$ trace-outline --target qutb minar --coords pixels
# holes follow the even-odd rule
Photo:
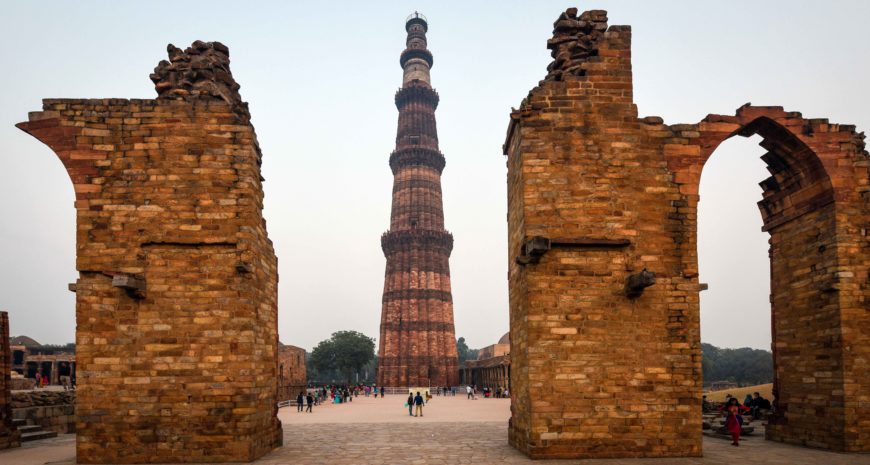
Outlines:
[[[458,368],[449,267],[449,258],[453,244],[453,236],[445,230],[440,179],[446,160],[439,150],[435,114],[439,99],[430,82],[430,71],[434,56],[428,51],[426,36],[428,24],[424,16],[414,12],[406,21],[407,41],[399,61],[404,71],[402,88],[396,93],[395,102],[399,112],[396,147],[390,157],[390,166],[394,175],[390,229],[381,238],[382,249],[386,257],[386,266],[379,345],[377,383],[381,386],[403,387],[410,386],[455,386],[458,381]]]

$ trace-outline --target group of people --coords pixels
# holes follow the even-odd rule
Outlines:
[[[425,404],[424,398],[418,390],[415,395],[410,391],[406,404],[409,410],[409,415],[416,417],[419,415],[419,417],[423,417],[423,407]],[[428,392],[426,392],[427,398],[432,399]]]
[[[385,389],[375,386],[361,385],[324,385],[318,388],[313,389],[309,388],[306,392],[301,390],[296,397],[297,412],[312,412],[313,407],[328,401],[334,404],[340,404],[350,402],[356,397],[363,395],[367,397],[371,396],[384,398],[385,393]]]
[[[312,409],[315,402],[315,396],[310,392],[306,393],[300,392],[297,397],[296,401],[297,407],[297,413],[303,412],[303,407],[307,404],[306,412],[312,413]]]
[[[64,389],[65,390],[75,390],[75,375],[59,375],[60,382]],[[44,388],[51,384],[49,376],[44,375],[40,372],[36,372],[34,377],[35,379],[35,388]]]
[[[725,417],[725,429],[731,436],[733,446],[739,446],[740,436],[744,422],[743,415],[749,414],[755,419],[759,419],[766,412],[771,410],[772,406],[770,401],[762,397],[759,392],[755,392],[751,395],[747,394],[742,405],[736,397],[732,397],[730,394],[726,395],[725,401],[720,406],[708,401],[704,395],[702,399],[702,407],[704,411],[717,411],[722,413]]]
[[[494,390],[488,387],[483,387],[482,392],[485,398],[491,398],[489,397],[499,398],[510,398],[510,393],[508,388],[504,388],[500,387]],[[476,385],[466,385],[466,391],[468,399],[476,399],[477,390],[478,390]]]

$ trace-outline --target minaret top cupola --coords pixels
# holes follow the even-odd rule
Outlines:
[[[427,85],[431,85],[430,78],[430,69],[433,64],[433,57],[427,48],[426,33],[428,29],[428,23],[426,18],[421,14],[415,12],[407,17],[405,26],[407,33],[406,48],[402,53],[400,59],[400,63],[404,71],[403,78],[403,87],[414,81],[419,81]]]

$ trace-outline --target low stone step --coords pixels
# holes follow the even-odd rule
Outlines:
[[[41,431],[35,432],[21,434],[21,441],[25,442],[43,439],[53,438],[57,436],[57,432],[53,431]]]
[[[26,420],[24,419],[13,419],[12,422],[14,426],[22,426],[26,425]]]
[[[42,426],[38,425],[18,425],[18,430],[23,434],[41,431],[43,430]]]

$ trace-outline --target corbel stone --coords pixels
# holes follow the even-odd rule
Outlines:
[[[112,277],[112,286],[120,288],[125,290],[129,296],[135,299],[145,299],[145,282],[144,280],[131,275],[123,274],[117,274]]]
[[[627,278],[625,288],[625,294],[630,300],[641,296],[645,288],[654,285],[656,282],[654,273],[649,271],[645,267],[641,272],[632,274]]]

